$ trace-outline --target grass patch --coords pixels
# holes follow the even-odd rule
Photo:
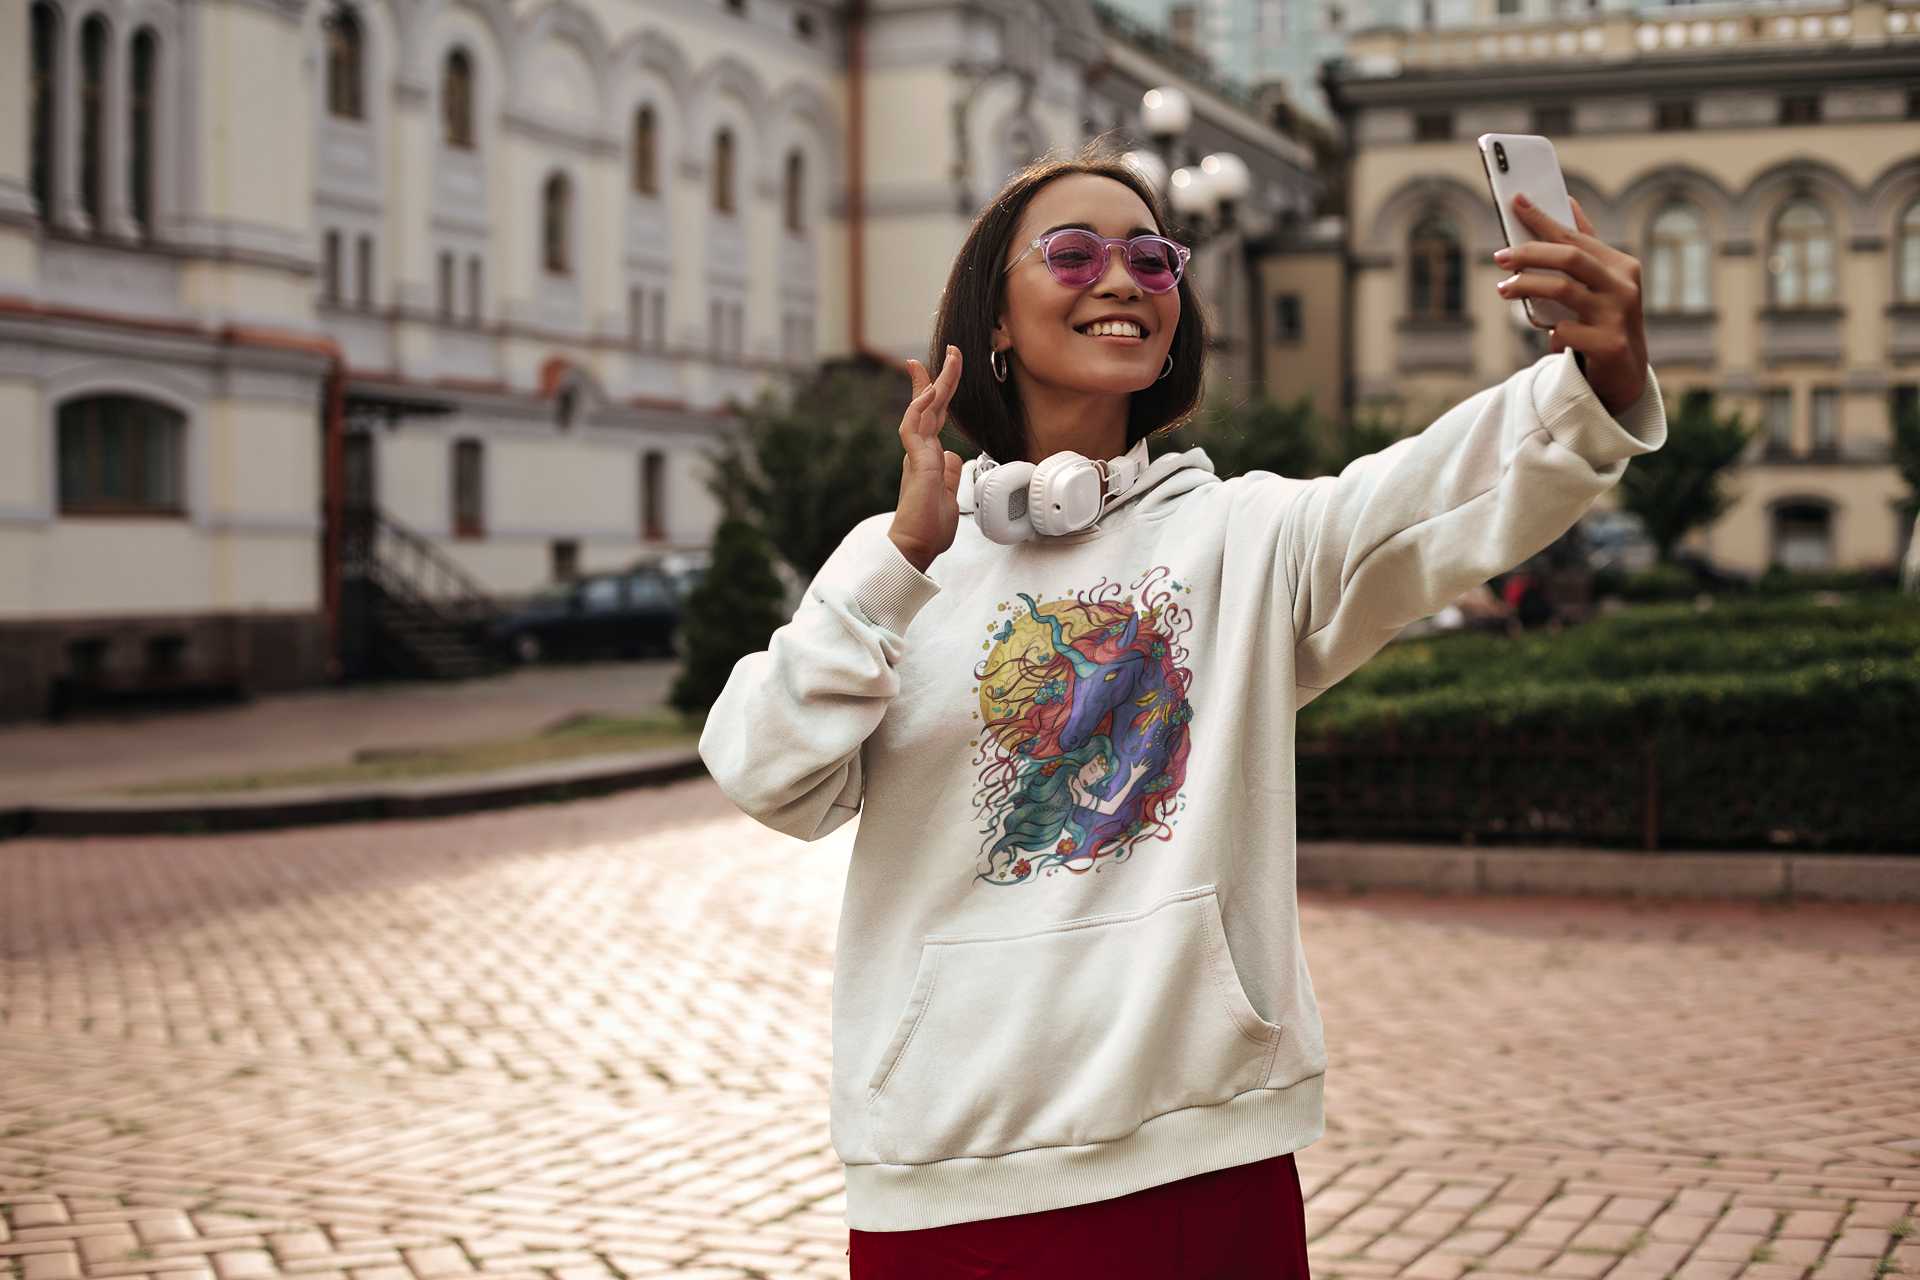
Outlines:
[[[455,746],[408,748],[363,752],[350,761],[303,767],[176,781],[130,789],[126,794],[151,795],[237,793],[296,787],[375,783],[480,773],[589,756],[692,746],[698,741],[699,722],[673,715],[635,717],[590,715],[567,719],[536,735]]]

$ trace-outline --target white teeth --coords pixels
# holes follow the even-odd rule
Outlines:
[[[1089,336],[1121,336],[1133,338],[1144,338],[1144,332],[1141,326],[1131,321],[1102,321],[1085,326],[1082,331]]]

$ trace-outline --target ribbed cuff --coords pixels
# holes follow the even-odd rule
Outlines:
[[[854,604],[869,621],[898,635],[904,634],[916,615],[939,591],[939,585],[911,566],[890,539],[882,538],[872,565],[866,569],[854,587]]]
[[[1641,397],[1620,415],[1610,415],[1592,390],[1570,350],[1550,359],[1534,382],[1533,395],[1539,417],[1554,441],[1599,467],[1658,449],[1667,434],[1664,409],[1656,378],[1649,367]]]

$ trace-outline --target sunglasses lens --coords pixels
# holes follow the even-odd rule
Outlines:
[[[1142,237],[1129,243],[1129,270],[1142,287],[1154,292],[1165,292],[1176,286],[1180,275],[1180,268],[1174,246],[1169,242],[1155,238]]]
[[[1086,232],[1069,231],[1056,234],[1046,246],[1046,264],[1058,280],[1070,287],[1081,288],[1093,283],[1105,270],[1107,255],[1098,238]]]

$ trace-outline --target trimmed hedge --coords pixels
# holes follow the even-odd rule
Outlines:
[[[1617,615],[1564,634],[1508,640],[1467,634],[1394,646],[1300,713],[1302,795],[1341,795],[1342,752],[1378,751],[1369,769],[1393,761],[1404,795],[1450,796],[1490,785],[1494,749],[1507,791],[1531,795],[1547,788],[1548,763],[1564,777],[1569,763],[1548,760],[1555,739],[1611,752],[1616,765],[1582,764],[1591,774],[1573,789],[1618,791],[1601,835],[1621,827],[1620,811],[1642,804],[1632,793],[1640,773],[1622,762],[1651,753],[1658,778],[1662,840],[1708,845],[1772,840],[1839,848],[1920,848],[1920,604],[1893,597],[1848,607],[1754,603],[1695,613],[1689,608],[1648,609]],[[1313,812],[1303,798],[1302,828],[1336,829],[1339,815]],[[1477,822],[1497,823],[1483,799]],[[1470,743],[1498,743],[1473,757]]]

